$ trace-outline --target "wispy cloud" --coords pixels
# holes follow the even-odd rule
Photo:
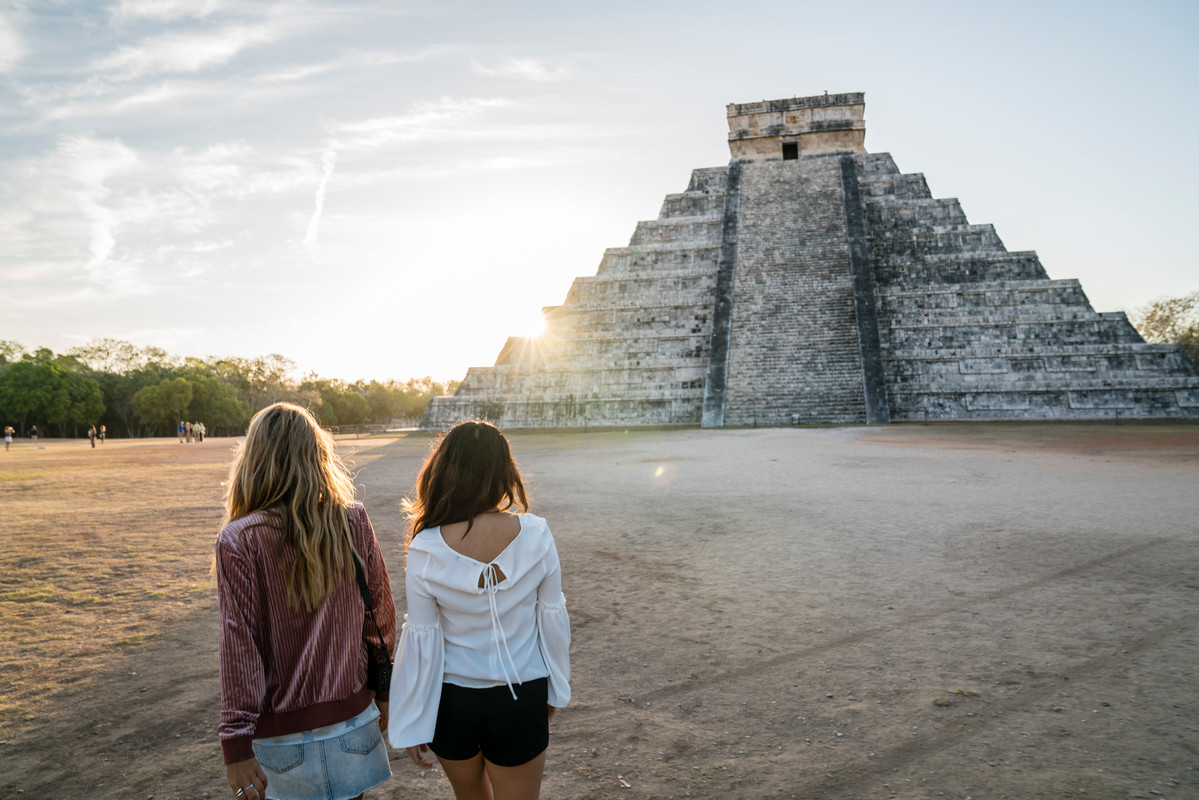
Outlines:
[[[367,67],[374,67],[422,61],[452,52],[458,48],[445,45],[434,45],[407,53],[381,51],[352,53],[335,59],[295,66],[262,75],[258,80],[269,82],[287,82],[298,81],[323,74]]]
[[[475,73],[486,76],[546,83],[561,80],[569,75],[569,68],[563,64],[553,65],[541,60],[528,58],[511,58],[493,65],[486,65],[472,60],[472,68]]]
[[[409,52],[372,51],[347,54],[338,58],[256,74],[226,70],[215,75],[161,78],[150,70],[139,80],[134,80],[133,69],[147,67],[154,61],[167,72],[168,61],[156,62],[150,52],[158,47],[141,49],[135,58],[131,51],[119,51],[98,62],[108,65],[109,72],[89,75],[81,80],[14,85],[27,109],[40,112],[37,120],[42,123],[65,120],[126,117],[170,105],[172,111],[185,117],[199,115],[210,116],[215,105],[225,112],[261,108],[264,103],[284,104],[298,97],[328,88],[310,80],[318,76],[358,70],[371,70],[390,65],[423,61],[454,51],[455,47],[437,45]],[[173,62],[176,68],[200,63],[200,47],[189,57],[180,56]],[[119,69],[116,59],[123,52],[128,60],[123,70]],[[269,37],[264,28],[255,36],[265,42]],[[219,55],[214,49],[203,58],[214,59]],[[242,44],[256,37],[242,36]],[[227,46],[221,53],[231,53]]]
[[[503,98],[479,98],[459,99],[446,97],[438,100],[414,103],[410,112],[406,114],[372,118],[351,122],[336,123],[333,127],[333,135],[342,147],[373,148],[390,144],[401,143],[405,144],[446,134],[450,129],[461,127],[461,123],[478,116],[486,110],[508,106],[512,102]]]
[[[19,62],[24,54],[24,45],[21,37],[13,24],[4,14],[0,12],[0,74],[6,73]]]
[[[195,150],[177,148],[167,151],[137,150],[120,141],[87,135],[63,136],[52,151],[21,161],[0,175],[0,239],[6,242],[0,265],[36,265],[27,277],[29,285],[55,285],[57,291],[88,291],[105,296],[140,295],[172,280],[199,276],[207,269],[204,254],[233,247],[242,235],[254,231],[241,212],[250,201],[260,212],[278,200],[309,189],[318,177],[309,156],[266,153],[238,140]],[[286,213],[277,217],[284,229],[273,236],[288,236]]]
[[[186,18],[205,18],[225,5],[217,0],[122,0],[113,10],[113,17],[118,19],[139,18],[146,18],[164,21]]]
[[[87,244],[88,258],[83,268],[93,282],[115,284],[125,287],[130,275],[129,263],[109,263],[114,249],[121,215],[108,201],[111,193],[108,183],[115,176],[135,168],[139,162],[136,154],[118,141],[98,139],[86,136],[68,136],[62,140],[48,166],[51,178],[57,178],[66,190],[64,196],[87,228]]]
[[[269,26],[231,26],[215,33],[166,34],[147,38],[134,45],[122,47],[115,52],[93,63],[94,69],[119,79],[130,79],[149,74],[176,73],[191,73],[224,64],[252,45],[271,41],[276,34]]]
[[[50,95],[27,95],[31,106],[45,108],[40,118],[42,122],[119,116],[171,102],[190,102],[194,108],[224,92],[219,83],[202,83],[183,81],[164,81],[130,90],[126,87],[115,87],[109,83],[97,83],[94,78],[87,87],[65,88],[60,91],[61,99]]]

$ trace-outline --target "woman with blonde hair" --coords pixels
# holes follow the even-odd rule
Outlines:
[[[385,781],[391,774],[381,732],[387,730],[387,677],[373,666],[386,660],[395,642],[395,612],[387,571],[371,523],[362,505],[354,501],[354,485],[329,436],[305,408],[278,402],[256,413],[232,464],[226,488],[224,526],[217,540],[214,567],[220,599],[221,718],[218,728],[230,787],[238,800],[348,800]]]
[[[458,800],[531,800],[539,796],[548,738],[548,719],[570,700],[569,628],[556,545],[545,520],[529,513],[529,500],[506,439],[491,423],[469,420],[456,425],[437,444],[418,475],[415,498],[404,503],[411,522],[406,567],[407,611],[391,685],[396,702],[388,737],[393,747],[406,748],[417,766],[432,767],[426,755],[430,747],[439,760]]]

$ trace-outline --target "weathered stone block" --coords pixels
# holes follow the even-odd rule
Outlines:
[[[1177,345],[1146,345],[1122,312],[1095,313],[1077,280],[1050,280],[1035,252],[1008,252],[992,225],[970,224],[957,198],[935,199],[923,174],[901,172],[890,154],[864,152],[864,97],[858,93],[729,105],[730,165],[693,170],[685,192],[666,195],[658,218],[637,224],[628,246],[605,250],[595,275],[576,278],[562,305],[546,309],[547,332],[536,341],[510,337],[491,368],[470,368],[455,397],[433,399],[422,425],[435,429],[473,415],[516,427],[652,424],[778,425],[920,419],[1199,417],[1199,374]]]

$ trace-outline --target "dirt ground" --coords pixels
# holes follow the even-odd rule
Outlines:
[[[548,518],[558,540],[573,631],[574,701],[554,721],[543,794],[546,798],[1199,798],[1199,493],[1199,424],[1020,424],[838,428],[517,432],[511,437],[539,513]],[[213,439],[201,445],[164,441],[16,443],[0,460],[0,798],[228,798],[215,732],[219,710],[214,592],[207,575],[233,439]],[[343,441],[389,561],[396,600],[403,611],[400,498],[409,490],[430,438],[416,434],[398,438]],[[369,798],[452,798],[445,778],[392,753],[393,778]]]

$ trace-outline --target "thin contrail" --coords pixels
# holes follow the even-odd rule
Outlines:
[[[302,244],[306,251],[313,255],[317,241],[320,221],[325,201],[326,190],[337,160],[337,153],[334,146],[330,145],[325,151],[322,157],[323,174],[315,196],[315,208]]]

